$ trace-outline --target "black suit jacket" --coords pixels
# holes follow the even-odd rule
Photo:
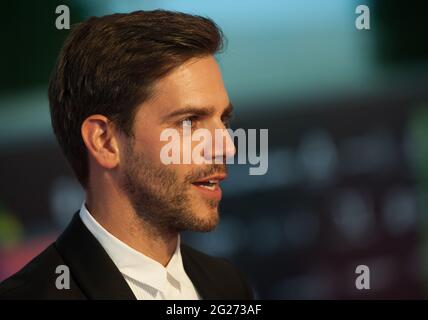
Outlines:
[[[76,212],[70,224],[58,239],[17,273],[0,284],[0,299],[136,299],[120,272],[101,245],[85,226]],[[202,299],[253,299],[252,292],[239,271],[226,260],[209,256],[190,247],[182,244],[181,249],[184,268]],[[70,289],[57,289],[55,283],[59,274],[55,273],[58,265],[67,265],[70,271]]]

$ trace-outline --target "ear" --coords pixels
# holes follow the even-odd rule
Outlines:
[[[114,169],[119,163],[119,153],[118,142],[115,129],[110,120],[102,115],[92,115],[85,119],[81,127],[81,134],[89,155],[102,167],[108,169]]]

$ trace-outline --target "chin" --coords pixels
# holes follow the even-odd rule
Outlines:
[[[195,211],[194,219],[194,224],[192,230],[195,231],[204,232],[208,232],[214,230],[217,226],[219,222],[219,215],[218,206],[214,208],[205,205],[205,207]]]
[[[189,231],[204,232],[210,232],[216,229],[216,228],[218,224],[217,222],[207,221],[203,223],[201,223],[196,226],[191,230]]]

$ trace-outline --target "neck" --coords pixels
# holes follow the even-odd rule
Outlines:
[[[145,255],[166,266],[174,253],[176,249],[178,238],[178,232],[169,230],[159,230],[147,222],[142,220],[137,214],[126,196],[117,192],[106,192],[106,190],[90,188],[97,191],[87,191],[86,196],[86,207],[93,217],[111,234],[129,246]]]

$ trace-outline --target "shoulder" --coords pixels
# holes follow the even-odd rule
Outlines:
[[[199,267],[204,273],[205,277],[209,278],[213,283],[217,283],[218,287],[224,287],[232,297],[236,298],[237,297],[241,299],[253,299],[253,293],[249,284],[240,270],[228,260],[224,258],[211,256],[182,243],[181,248],[183,259],[187,259],[195,266]]]
[[[59,275],[56,271],[57,267],[65,264],[58,252],[54,244],[52,244],[32,260],[19,271],[7,279],[0,283],[0,300],[11,299],[57,299],[70,298],[70,295],[75,296],[76,292],[73,290],[59,290],[56,286],[56,280]],[[70,288],[75,287],[74,283],[70,279]]]

